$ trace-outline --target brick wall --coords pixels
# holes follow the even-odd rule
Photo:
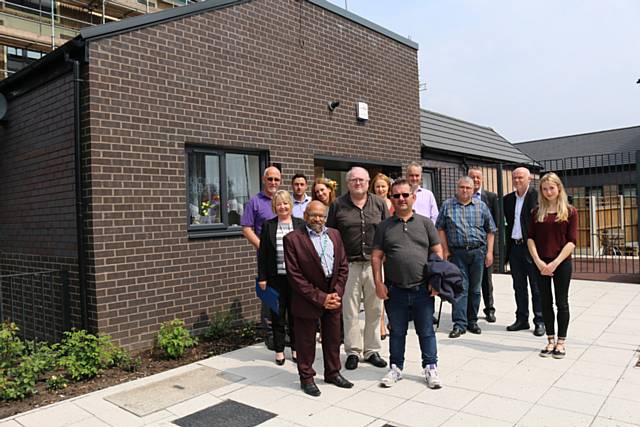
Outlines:
[[[67,269],[72,273],[72,320],[74,325],[80,324],[79,293],[77,287],[74,168],[73,109],[73,90],[71,74],[66,74],[10,100],[6,122],[0,126],[0,256],[0,275],[30,272],[52,269],[56,270]],[[11,279],[4,277],[0,291],[3,304],[16,303],[30,312],[47,312],[47,317],[58,333],[61,327],[60,297],[50,298],[36,290],[24,290],[18,278]],[[55,274],[53,294],[59,295],[61,283]],[[29,292],[29,297],[18,303],[16,299],[22,291]],[[6,305],[2,315],[13,317]],[[39,317],[34,323],[40,322]]]
[[[94,263],[88,279],[95,290],[95,321],[99,328],[130,348],[148,347],[161,322],[180,316],[191,325],[208,320],[216,311],[233,309],[247,319],[256,319],[259,311],[254,294],[255,252],[242,237],[188,239],[186,227],[185,144],[268,149],[271,161],[283,164],[285,184],[296,171],[313,176],[314,156],[320,154],[406,164],[420,155],[417,51],[310,3],[293,0],[258,0],[99,40],[89,44],[88,87],[84,135],[88,151],[86,183],[90,183],[90,255]],[[369,103],[369,122],[363,125],[355,120],[355,102]],[[337,99],[342,104],[331,114],[326,102]]]

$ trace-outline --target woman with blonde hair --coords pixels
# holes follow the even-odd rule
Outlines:
[[[312,187],[312,200],[318,200],[322,202],[325,206],[330,206],[336,197],[336,191],[337,183],[334,181],[324,177],[318,177],[315,181]]]
[[[284,257],[283,237],[295,229],[304,227],[304,220],[292,216],[292,212],[294,203],[290,193],[285,190],[277,190],[272,198],[272,209],[276,217],[264,222],[261,233],[258,255],[258,284],[264,291],[268,285],[277,291],[279,295],[279,312],[270,311],[274,338],[275,361],[277,365],[283,365],[285,361],[284,349],[285,345],[285,326],[287,326],[290,339],[290,345],[292,352],[292,361],[297,362],[293,329],[293,318],[290,311],[290,302],[291,290],[288,282]]]
[[[570,316],[569,312],[568,293],[572,270],[571,255],[575,248],[577,240],[578,214],[576,209],[568,203],[567,195],[561,180],[555,173],[550,172],[542,177],[539,184],[538,207],[533,210],[531,225],[528,232],[527,246],[537,268],[539,286],[543,318],[548,338],[548,345],[540,351],[540,357],[546,357],[563,358],[566,354],[565,344]],[[554,297],[555,293],[555,304],[557,308],[557,342],[555,331],[556,316],[553,309]],[[553,293],[550,287],[553,279]]]
[[[377,173],[371,181],[370,187],[370,191],[380,197],[384,200],[390,213],[393,214],[393,207],[389,198],[389,191],[391,187],[392,181],[389,177],[382,173]]]

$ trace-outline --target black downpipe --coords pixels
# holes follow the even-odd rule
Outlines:
[[[76,59],[70,59],[73,65],[73,85],[74,107],[75,178],[76,218],[78,262],[78,274],[81,310],[81,315],[82,329],[87,330],[88,326],[87,303],[86,274],[86,266],[84,222],[84,211],[82,177],[82,155],[81,132],[81,116],[80,111],[81,93],[80,62]]]

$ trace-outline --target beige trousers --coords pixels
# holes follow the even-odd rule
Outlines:
[[[382,307],[381,300],[376,296],[371,263],[368,261],[349,262],[349,272],[344,294],[342,300],[343,306],[344,348],[347,355],[356,355],[360,358],[367,359],[371,354],[381,351],[381,343],[379,329],[379,324],[382,313]],[[365,320],[364,337],[360,327],[359,314],[361,303],[364,303]]]

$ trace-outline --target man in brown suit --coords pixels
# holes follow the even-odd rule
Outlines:
[[[305,228],[296,230],[286,235],[283,240],[287,275],[292,290],[291,309],[294,319],[294,331],[297,350],[297,363],[302,391],[312,396],[320,396],[320,391],[314,381],[315,339],[317,323],[320,319],[324,362],[324,381],[342,388],[352,388],[353,384],[340,375],[340,326],[341,300],[348,275],[348,264],[345,250],[338,230],[325,227],[326,213],[326,206],[318,201],[312,201],[307,206],[304,217],[307,224]]]

